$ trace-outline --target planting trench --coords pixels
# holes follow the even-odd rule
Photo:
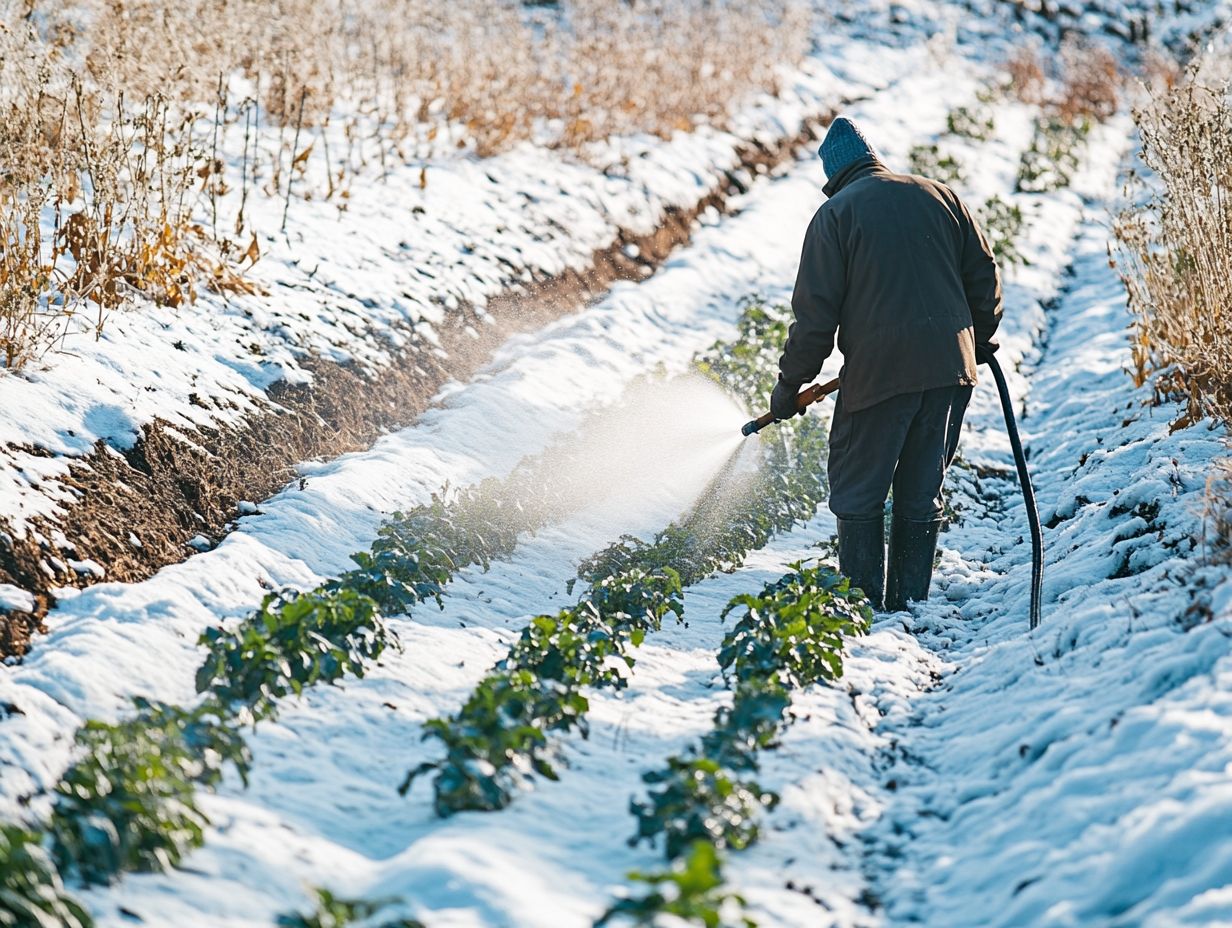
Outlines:
[[[413,743],[426,711],[450,710],[492,663],[530,608],[573,571],[559,559],[532,553],[550,538],[544,533],[511,562],[459,589],[439,617],[425,609],[401,629],[407,648],[343,691],[318,687],[303,704],[290,701],[278,721],[260,727],[252,742],[256,760],[251,791],[231,785],[202,801],[216,825],[182,872],[127,878],[115,889],[90,893],[91,907],[104,924],[121,916],[116,905],[147,914],[171,912],[186,924],[208,911],[212,924],[240,924],[295,906],[305,882],[335,886],[343,872],[368,895],[403,894],[433,906],[433,924],[454,909],[462,925],[498,912],[564,904],[571,913],[597,915],[630,857],[613,852],[630,829],[624,802],[649,758],[663,757],[708,728],[714,705],[709,697],[716,623],[708,606],[683,629],[671,623],[641,647],[629,698],[594,695],[591,741],[570,740],[563,783],[543,783],[502,812],[433,820],[427,791],[418,785],[404,801],[393,790],[408,766],[432,751]],[[642,284],[619,287],[599,306],[599,320],[587,314],[548,327],[554,339],[577,325],[587,332],[582,349],[588,363],[569,381],[601,393],[606,339],[627,370],[645,370],[657,357],[675,365],[718,336],[729,336],[735,295],[760,290],[781,298],[791,274],[798,234],[819,198],[820,173],[808,162],[744,202],[741,214],[708,230],[662,274]],[[902,158],[915,139],[944,125],[946,110],[934,88],[939,78],[910,82],[873,98],[857,114],[878,120],[890,155]],[[807,555],[819,535],[816,525],[750,556],[750,568],[769,580],[781,573],[782,551]],[[682,669],[680,692],[648,712],[630,701],[644,679],[655,693]],[[565,880],[555,887],[527,882],[536,862],[570,862]],[[974,93],[978,83],[957,66],[944,77],[946,87]],[[576,763],[594,751],[600,759],[620,755],[620,778],[601,762],[585,774]],[[641,728],[660,716],[672,734],[660,743],[646,743]],[[714,580],[750,592],[752,574],[743,572]],[[698,643],[685,663],[671,645],[680,634]],[[596,828],[575,832],[572,815],[586,805]],[[494,399],[503,380],[460,391]],[[535,425],[523,446],[552,427],[542,413],[533,413]],[[534,593],[487,595],[534,578]],[[501,861],[476,868],[473,860],[500,850]],[[522,357],[521,367],[546,369],[543,359]],[[711,580],[686,593],[686,616],[694,599]],[[169,588],[166,572],[144,586]],[[665,343],[663,324],[681,325]],[[589,781],[600,791],[588,797],[580,787]],[[667,409],[665,423],[688,411]],[[694,721],[680,728],[677,709]],[[644,341],[647,330],[661,333],[652,344]],[[227,544],[201,558],[226,554]],[[567,533],[598,540],[563,525]],[[235,891],[218,892],[220,879]],[[590,841],[588,856],[576,842]]]
[[[1108,621],[1122,599],[1146,595],[1159,616],[1180,606],[1189,577],[1181,559],[1200,482],[1179,449],[1206,460],[1221,437],[1189,429],[1179,438],[1138,410],[1121,374],[1123,313],[1102,263],[1099,220],[1128,130],[1122,121],[1097,131],[1074,189],[1034,196],[1024,251],[1034,263],[1013,273],[1002,352],[1017,397],[1029,396],[1024,424],[1053,546],[1044,629],[1026,635],[1027,550],[999,412],[988,385],[977,392],[952,497],[961,524],[946,535],[932,604],[878,622],[870,636],[852,643],[842,682],[793,694],[794,721],[762,760],[757,782],[783,795],[752,847],[728,856],[724,875],[764,925],[832,923],[1064,924],[1067,911],[1097,920],[1150,911],[1150,880],[1111,879],[1154,848],[1138,833],[1115,868],[1100,858],[1097,837],[1043,826],[1049,804],[1087,795],[1073,756],[1106,763],[1124,712],[1152,751],[1205,737],[1198,721],[1151,716],[1153,700],[1187,700],[1182,680],[1220,667],[1228,639],[1216,628],[1188,630],[1154,619],[1148,646],[1162,667],[1140,684],[1130,630]],[[532,613],[557,609],[576,562],[622,530],[651,531],[693,494],[569,516],[547,527],[486,574],[472,568],[455,579],[446,608],[396,620],[405,647],[345,689],[316,687],[255,733],[251,789],[229,778],[202,802],[214,825],[182,871],[136,876],[84,896],[100,924],[249,925],[304,906],[306,886],[325,885],[349,896],[403,896],[430,925],[588,924],[632,870],[661,867],[661,850],[629,847],[628,797],[645,795],[640,776],[703,735],[728,697],[717,676],[718,614],[734,594],[755,592],[832,532],[827,514],[749,554],[741,569],[697,583],[685,592],[685,626],[669,621],[643,644],[627,690],[592,693],[590,740],[568,739],[560,782],[539,781],[501,812],[436,819],[425,786],[401,800],[394,789],[409,764],[432,753],[417,742],[425,720],[458,707]],[[738,214],[700,233],[658,276],[618,286],[592,309],[499,348],[496,361],[416,427],[308,474],[308,486],[283,492],[215,549],[137,585],[103,584],[62,602],[52,640],[0,684],[0,700],[18,710],[0,723],[0,801],[11,818],[59,776],[71,753],[63,735],[86,715],[123,716],[133,693],[189,701],[201,628],[245,615],[270,585],[309,588],[346,568],[346,555],[368,545],[381,511],[408,506],[441,485],[506,472],[518,457],[578,423],[578,407],[608,401],[630,378],[660,362],[677,371],[694,351],[731,332],[735,293],[785,294],[801,229],[819,198],[816,166],[807,163],[732,203]],[[876,122],[889,158],[943,126],[946,108],[977,89],[972,76],[956,66],[941,79],[912,79],[870,99],[855,115]],[[999,139],[966,148],[980,166],[976,194],[1006,191],[1031,132],[1030,112],[1010,104],[999,114]],[[1084,690],[1083,702],[1104,707],[1094,720],[1068,705],[1070,673],[1104,658],[1107,646],[1123,650],[1098,679],[1111,695]],[[1226,815],[1214,775],[1223,752],[1185,761],[1212,774],[1185,825]],[[1214,886],[1228,863],[1218,852],[1205,870],[1180,862],[1159,878]],[[1153,774],[1143,749],[1127,788],[1140,803]],[[1129,802],[1112,800],[1100,824],[1125,827]],[[1195,792],[1176,764],[1165,799]],[[1172,545],[1170,560],[1152,562],[1155,538]],[[1076,242],[1075,285],[1059,290]],[[687,403],[647,414],[688,415]],[[1053,770],[1071,791],[1049,790]],[[1170,807],[1162,800],[1151,808],[1162,823]],[[1102,896],[1081,887],[1113,883]]]

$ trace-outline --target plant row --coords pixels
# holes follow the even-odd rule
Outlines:
[[[1049,192],[1068,186],[1079,165],[1080,153],[1094,123],[1105,121],[1118,111],[1120,88],[1124,77],[1114,57],[1106,50],[1067,43],[1056,66],[1058,80],[1050,87],[1043,64],[1032,51],[1023,48],[1007,62],[1004,78],[977,94],[976,105],[955,107],[947,116],[947,134],[979,142],[989,141],[995,136],[996,126],[990,105],[1002,96],[1038,108],[1031,142],[1020,158],[1015,188],[1017,192]],[[912,170],[950,184],[961,184],[966,178],[963,164],[936,144],[916,146],[911,153]]]
[[[773,534],[811,518],[827,489],[816,465],[824,450],[824,428],[816,418],[797,417],[763,433],[761,462],[755,473],[742,474],[729,464],[688,514],[647,541],[626,536],[584,561],[576,577],[585,587],[576,602],[554,614],[535,616],[503,658],[453,715],[428,721],[424,737],[440,743],[443,755],[412,768],[399,790],[405,794],[419,776],[433,772],[434,808],[441,817],[465,810],[495,810],[505,807],[532,775],[556,779],[557,737],[576,730],[587,736],[588,689],[625,687],[635,648],[670,615],[684,620],[683,589],[717,571],[735,569],[749,551],[764,545]],[[773,386],[778,351],[786,337],[788,310],[746,300],[735,343],[716,346],[697,366],[751,405],[765,401]]]
[[[1004,266],[1029,263],[1016,246],[1025,222],[1021,207],[993,194],[976,209],[976,218],[998,262]],[[994,137],[996,126],[994,112],[991,105],[995,98],[995,91],[985,91],[978,95],[976,104],[956,107],[947,114],[947,135],[964,138],[977,142],[987,142]],[[950,185],[961,186],[967,179],[965,167],[954,155],[944,151],[938,143],[914,146],[909,155],[911,171]]]
[[[743,609],[740,619],[724,638],[717,661],[733,693],[732,702],[717,710],[711,730],[685,753],[670,757],[663,768],[642,775],[650,790],[648,798],[630,803],[638,828],[630,843],[662,841],[669,866],[662,871],[630,874],[632,880],[649,885],[645,895],[618,900],[598,921],[597,926],[620,920],[650,926],[666,915],[709,926],[753,923],[742,915],[743,899],[723,890],[722,851],[744,849],[759,838],[758,812],[774,806],[779,798],[756,783],[759,752],[773,745],[789,721],[793,693],[818,682],[836,681],[842,674],[844,640],[867,631],[873,614],[865,596],[830,566],[791,564],[791,571],[756,594],[732,598],[721,616]]]
[[[90,924],[84,911],[63,888],[65,879],[75,878],[88,884],[107,883],[123,872],[161,870],[178,865],[186,853],[202,844],[208,821],[197,802],[196,789],[217,787],[229,765],[246,784],[252,760],[242,729],[276,716],[280,700],[319,683],[336,683],[348,675],[363,676],[366,665],[399,642],[385,617],[404,613],[429,599],[440,603],[447,583],[458,570],[509,556],[524,532],[532,532],[578,503],[580,490],[565,479],[544,477],[575,472],[568,445],[521,463],[508,478],[445,494],[384,522],[371,549],[352,556],[357,567],[309,591],[283,590],[269,594],[254,613],[231,628],[209,628],[199,640],[207,653],[195,676],[201,699],[193,708],[136,699],[134,716],[117,724],[88,720],[74,736],[80,755],[54,787],[49,818],[39,827],[4,826],[0,888],[4,910],[25,913],[15,924]]]
[[[0,875],[0,898],[16,911],[23,905],[70,925],[66,912],[84,912],[64,889],[64,879],[76,878],[88,884],[109,882],[123,872],[162,869],[178,865],[184,855],[201,844],[208,821],[196,801],[196,788],[215,788],[229,765],[245,780],[252,758],[240,729],[275,717],[280,700],[321,682],[336,683],[348,675],[363,676],[365,666],[399,643],[385,616],[400,614],[427,600],[441,601],[445,586],[458,570],[509,556],[522,533],[533,531],[580,503],[586,489],[569,484],[568,475],[585,472],[574,446],[567,445],[522,463],[508,478],[433,497],[430,503],[389,518],[369,551],[353,555],[356,568],[310,591],[283,590],[269,594],[254,614],[230,628],[209,628],[200,640],[207,653],[195,676],[201,702],[189,708],[138,700],[134,717],[119,723],[87,722],[75,735],[81,755],[54,788],[50,818],[41,827],[15,827],[7,835],[17,849]],[[643,595],[613,582],[610,597]],[[671,534],[664,542],[687,547],[691,539]],[[751,514],[746,532],[772,516]],[[653,597],[653,580],[644,595]]]
[[[1041,114],[1035,121],[1031,145],[1021,156],[1017,178],[1016,189],[1020,192],[1038,193],[1055,191],[1069,186],[1080,164],[1080,156],[1091,129],[1091,121],[1085,118],[1069,121],[1054,115]]]
[[[1031,144],[1021,154],[1016,175],[1015,193],[1047,193],[1069,186],[1080,165],[1080,157],[1095,121],[1109,118],[1117,109],[1116,85],[1119,80],[1114,64],[1110,72],[1103,57],[1086,60],[1071,56],[1065,61],[1061,98],[1050,101],[1043,96],[1044,77],[1038,66],[1021,57],[1009,62],[1010,82],[981,91],[974,105],[956,107],[947,114],[947,135],[984,143],[995,137],[996,125],[992,105],[1000,95],[1009,94],[1041,108],[1034,121]],[[1015,244],[1025,224],[1021,208],[993,195],[976,210],[978,221],[998,261],[1005,265],[1028,263]],[[959,159],[936,143],[917,145],[910,152],[911,171],[959,187],[967,181],[966,169]]]

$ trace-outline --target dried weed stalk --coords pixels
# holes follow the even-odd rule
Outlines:
[[[1025,46],[1015,51],[1006,63],[1006,69],[1009,79],[1009,89],[1012,95],[1022,103],[1034,105],[1042,103],[1046,80],[1043,66],[1036,49],[1030,46]]]
[[[201,159],[192,139],[193,116],[178,114],[163,96],[150,93],[131,104],[122,91],[111,91],[84,83],[70,66],[68,51],[38,32],[30,20],[0,30],[0,106],[7,117],[0,126],[0,360],[10,369],[32,361],[74,331],[103,332],[107,313],[136,291],[173,307],[191,300],[198,256],[189,216],[195,164]]]
[[[1232,422],[1232,105],[1227,84],[1211,85],[1191,79],[1171,89],[1156,91],[1149,103],[1134,114],[1141,134],[1143,160],[1160,184],[1141,204],[1122,213],[1115,227],[1121,258],[1120,265],[1134,316],[1133,363],[1139,385],[1154,373],[1157,392],[1186,399],[1188,409],[1181,425],[1212,414],[1225,422]]]
[[[1037,46],[1024,46],[1018,49],[1005,64],[1009,94],[1021,102],[1046,108],[1049,116],[1058,118],[1066,124],[1074,124],[1086,119],[1104,121],[1116,113],[1125,76],[1114,55],[1107,48],[1071,37],[1064,42],[1058,55],[1048,61],[1042,60]],[[1049,74],[1055,79],[1055,92],[1049,92]]]
[[[1066,123],[1074,123],[1084,119],[1105,120],[1117,113],[1123,76],[1116,59],[1107,48],[1068,41],[1063,47],[1061,56],[1063,77],[1060,97],[1054,102],[1057,113]]]
[[[1207,481],[1204,503],[1203,533],[1204,555],[1210,562],[1227,563],[1232,560],[1232,459],[1222,458],[1214,462],[1212,472]]]
[[[799,59],[809,39],[806,6],[792,0],[647,0],[576,0],[540,6],[507,0],[455,0],[447,5],[420,0],[228,0],[85,0],[93,8],[86,57],[92,79],[118,83],[132,93],[169,92],[184,101],[200,102],[211,95],[219,74],[242,73],[255,82],[266,117],[281,125],[293,124],[303,104],[305,126],[319,126],[336,108],[373,117],[392,135],[404,134],[439,115],[468,127],[481,154],[488,154],[543,132],[564,146],[631,132],[667,133],[693,127],[698,117],[724,120],[734,102],[753,89],[772,89],[776,67]]]

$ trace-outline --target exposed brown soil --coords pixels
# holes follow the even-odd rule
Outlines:
[[[269,404],[237,425],[202,429],[184,439],[160,421],[147,425],[133,448],[119,455],[100,443],[74,466],[67,481],[81,496],[56,523],[36,523],[25,539],[16,539],[0,521],[0,580],[33,592],[38,605],[33,613],[0,613],[0,657],[23,655],[53,601],[52,588],[96,582],[68,568],[65,559],[89,559],[105,566],[107,581],[139,581],[193,553],[186,543],[196,535],[219,539],[236,516],[238,501],[266,499],[290,481],[298,461],[335,456],[369,446],[382,432],[404,427],[418,417],[446,378],[466,379],[513,333],[530,330],[585,304],[619,280],[642,280],[690,237],[694,219],[710,207],[726,211],[731,196],[745,191],[744,172],[763,173],[794,156],[797,148],[816,139],[832,113],[773,145],[750,144],[740,151],[740,170],[729,172],[721,186],[688,209],[670,209],[657,229],[649,235],[620,234],[608,247],[595,252],[589,269],[540,279],[491,300],[487,308],[490,319],[481,323],[469,307],[452,315],[453,326],[438,331],[447,360],[413,342],[375,375],[313,356],[302,363],[314,374],[312,386],[279,383],[268,391]],[[65,533],[73,551],[59,551],[46,540],[55,528]]]

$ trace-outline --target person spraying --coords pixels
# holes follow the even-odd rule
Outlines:
[[[771,415],[781,421],[804,411],[797,401],[801,386],[814,380],[837,342],[844,358],[829,443],[830,508],[837,518],[840,569],[880,610],[901,611],[907,602],[927,599],[942,514],[944,474],[955,456],[963,417],[977,378],[976,364],[988,362],[997,346],[993,338],[1002,316],[1001,282],[993,253],[967,207],[946,185],[926,178],[892,172],[853,120],[838,116],[818,149],[827,179],[824,201],[807,228],[791,304],[794,318],[780,361],[778,381],[771,398]],[[884,508],[892,490],[888,559],[885,544]]]

